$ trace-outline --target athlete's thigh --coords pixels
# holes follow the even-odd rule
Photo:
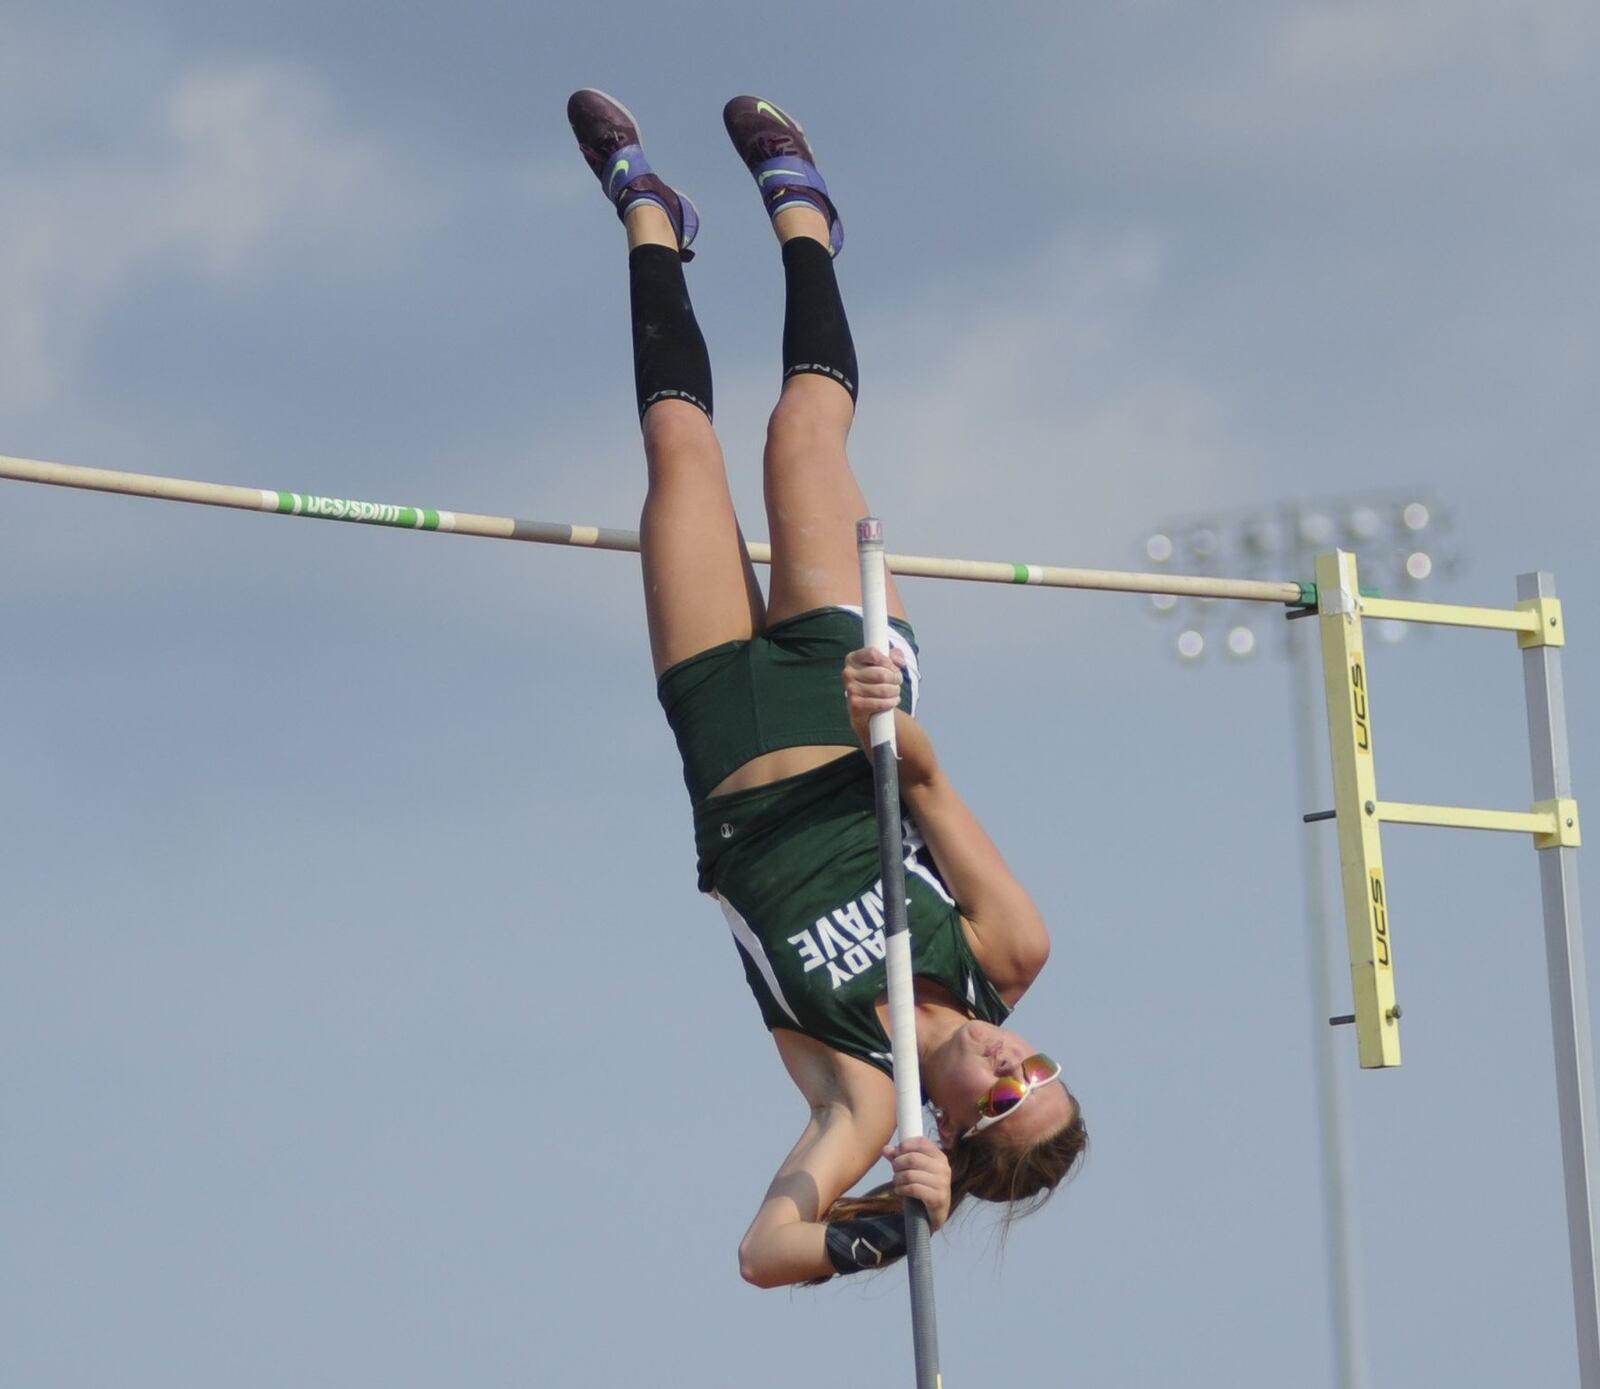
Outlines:
[[[735,515],[721,450],[708,418],[696,406],[668,399],[652,406],[644,418],[644,435],[649,483],[641,524],[641,555],[647,616],[655,673],[705,649],[733,640],[747,640],[764,625],[764,605]]]
[[[791,378],[772,420],[765,455],[765,495],[773,552],[768,611],[769,624],[825,605],[860,605],[860,575],[855,536],[855,521],[872,513],[849,464],[845,443],[849,420],[837,407],[849,397],[831,381],[813,376]],[[904,619],[907,615],[891,576],[888,597],[889,614]]]

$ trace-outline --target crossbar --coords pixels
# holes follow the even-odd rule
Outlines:
[[[632,552],[640,549],[639,535],[634,531],[335,498],[45,462],[0,456],[0,478],[227,508],[479,537]],[[894,575],[1091,590],[1217,598],[1295,605],[1316,601],[1313,587],[1299,582],[1254,580],[1118,571],[909,555],[886,555],[886,561]],[[771,564],[770,545],[752,541],[746,547],[753,562]]]

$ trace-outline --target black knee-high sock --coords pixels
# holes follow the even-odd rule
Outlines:
[[[630,290],[636,393],[641,420],[648,406],[665,399],[685,400],[712,416],[712,377],[707,347],[692,308],[678,251],[664,246],[643,245],[629,252]]]
[[[782,244],[782,255],[786,281],[786,307],[782,349],[784,380],[800,372],[825,375],[845,387],[854,402],[857,395],[858,367],[852,338],[828,248],[807,237],[795,237]]]

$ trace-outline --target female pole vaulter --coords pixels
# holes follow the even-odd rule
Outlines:
[[[738,1250],[742,1276],[761,1287],[810,1282],[886,1264],[904,1253],[903,1196],[924,1201],[936,1231],[967,1196],[1031,1210],[1064,1179],[1086,1147],[1085,1121],[1055,1062],[1004,1024],[1047,960],[1050,939],[1041,914],[946,775],[915,712],[920,676],[915,636],[890,580],[891,653],[863,649],[855,521],[870,511],[845,453],[858,391],[857,361],[832,262],[843,246],[843,225],[799,122],[768,100],[736,96],[723,111],[728,137],[754,177],[780,246],[786,285],[782,389],[770,420],[764,458],[764,493],[772,547],[771,591],[763,598],[744,545],[714,430],[710,361],[683,276],[700,219],[692,203],[652,171],[632,113],[606,94],[585,88],[571,97],[567,112],[581,151],[626,228],[636,390],[649,483],[640,527],[646,610],[658,695],[678,744],[694,815],[699,888],[720,902],[766,1025],[809,1113],[798,1141],[779,1167]],[[873,783],[863,750],[872,713],[896,711],[920,1069],[939,1135],[889,1147],[895,1124]],[[892,1183],[859,1197],[847,1195],[882,1156],[892,1162]]]

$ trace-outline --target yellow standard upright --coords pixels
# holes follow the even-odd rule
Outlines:
[[[1400,1065],[1399,1009],[1396,1005],[1387,894],[1383,868],[1373,747],[1372,716],[1363,639],[1361,603],[1354,555],[1338,552],[1317,557],[1316,580],[1344,900],[1360,1065],[1366,1069]]]

